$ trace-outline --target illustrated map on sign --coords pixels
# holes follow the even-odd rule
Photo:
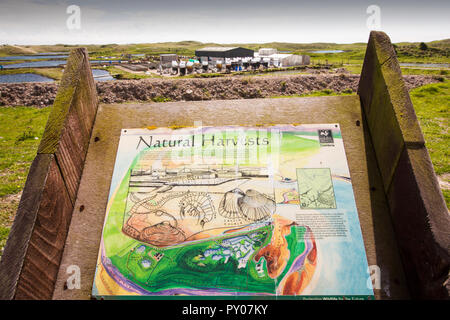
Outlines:
[[[142,297],[197,295],[206,296],[257,296],[373,298],[373,292],[369,278],[367,261],[340,129],[338,124],[315,125],[278,125],[266,127],[240,127],[236,126],[192,128],[123,129],[120,140],[111,185],[92,294],[98,298]]]

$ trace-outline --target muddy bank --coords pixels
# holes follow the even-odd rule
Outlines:
[[[348,92],[357,90],[360,75],[342,74],[327,74],[272,76],[238,77],[230,77],[203,79],[160,79],[130,80],[103,82],[96,83],[101,103],[118,103],[130,101],[163,101],[233,99],[242,99],[261,98],[275,96],[300,94],[327,89],[337,92]],[[57,90],[57,83],[23,83],[21,84],[0,84],[0,105],[13,106],[47,106],[53,103]],[[440,81],[430,76],[412,75],[404,77],[408,90],[430,83]]]

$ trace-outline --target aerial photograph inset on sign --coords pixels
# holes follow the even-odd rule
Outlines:
[[[320,208],[327,209],[336,208],[332,179],[330,170],[327,168],[297,168],[297,178],[299,194],[299,199],[301,208],[308,209]]]

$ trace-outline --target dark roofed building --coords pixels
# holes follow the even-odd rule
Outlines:
[[[195,51],[195,55],[198,57],[207,57],[224,58],[247,57],[254,57],[254,51],[252,50],[240,47],[206,47]]]

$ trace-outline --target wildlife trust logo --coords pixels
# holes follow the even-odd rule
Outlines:
[[[321,146],[334,146],[334,142],[331,129],[319,129],[318,132],[319,142]]]

